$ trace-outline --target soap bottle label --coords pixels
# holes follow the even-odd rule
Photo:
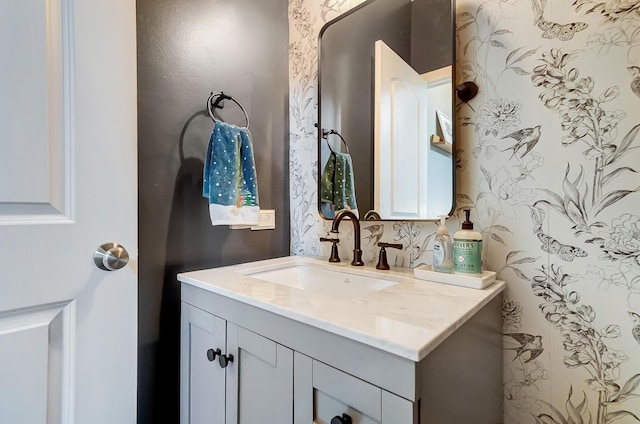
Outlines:
[[[435,243],[434,241],[433,252],[433,263],[434,269],[441,267],[444,261],[445,255],[444,249],[437,240]]]
[[[454,239],[454,270],[456,273],[473,274],[481,274],[482,272],[481,263],[482,241],[479,240]]]

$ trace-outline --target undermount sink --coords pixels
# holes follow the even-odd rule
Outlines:
[[[306,291],[310,293],[345,299],[356,299],[398,284],[397,281],[360,274],[353,272],[346,272],[305,264],[289,264],[278,268],[265,270],[244,270],[242,274],[257,279]]]

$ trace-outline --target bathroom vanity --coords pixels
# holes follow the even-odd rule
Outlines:
[[[412,270],[398,269],[379,271],[369,267],[352,267],[345,263],[329,264],[322,260],[302,257],[285,257],[270,260],[180,274],[182,307],[181,340],[181,423],[339,424],[344,423],[422,424],[497,423],[502,421],[501,293],[505,282],[497,281],[482,291],[414,279]]]

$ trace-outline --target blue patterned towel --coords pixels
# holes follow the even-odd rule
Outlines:
[[[208,145],[204,163],[203,196],[209,199],[209,208],[212,225],[257,225],[260,213],[258,198],[257,180],[251,136],[248,129],[229,124],[221,121],[217,121],[212,132]]]

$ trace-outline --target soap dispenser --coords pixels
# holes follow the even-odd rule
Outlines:
[[[434,271],[446,273],[451,273],[454,267],[453,260],[453,242],[446,225],[445,221],[448,216],[444,215],[440,215],[440,225],[437,230],[433,248],[433,267]]]
[[[462,229],[454,234],[454,272],[471,276],[482,276],[482,234],[473,230],[473,224],[470,220],[470,210],[465,208],[465,220],[462,224]]]

